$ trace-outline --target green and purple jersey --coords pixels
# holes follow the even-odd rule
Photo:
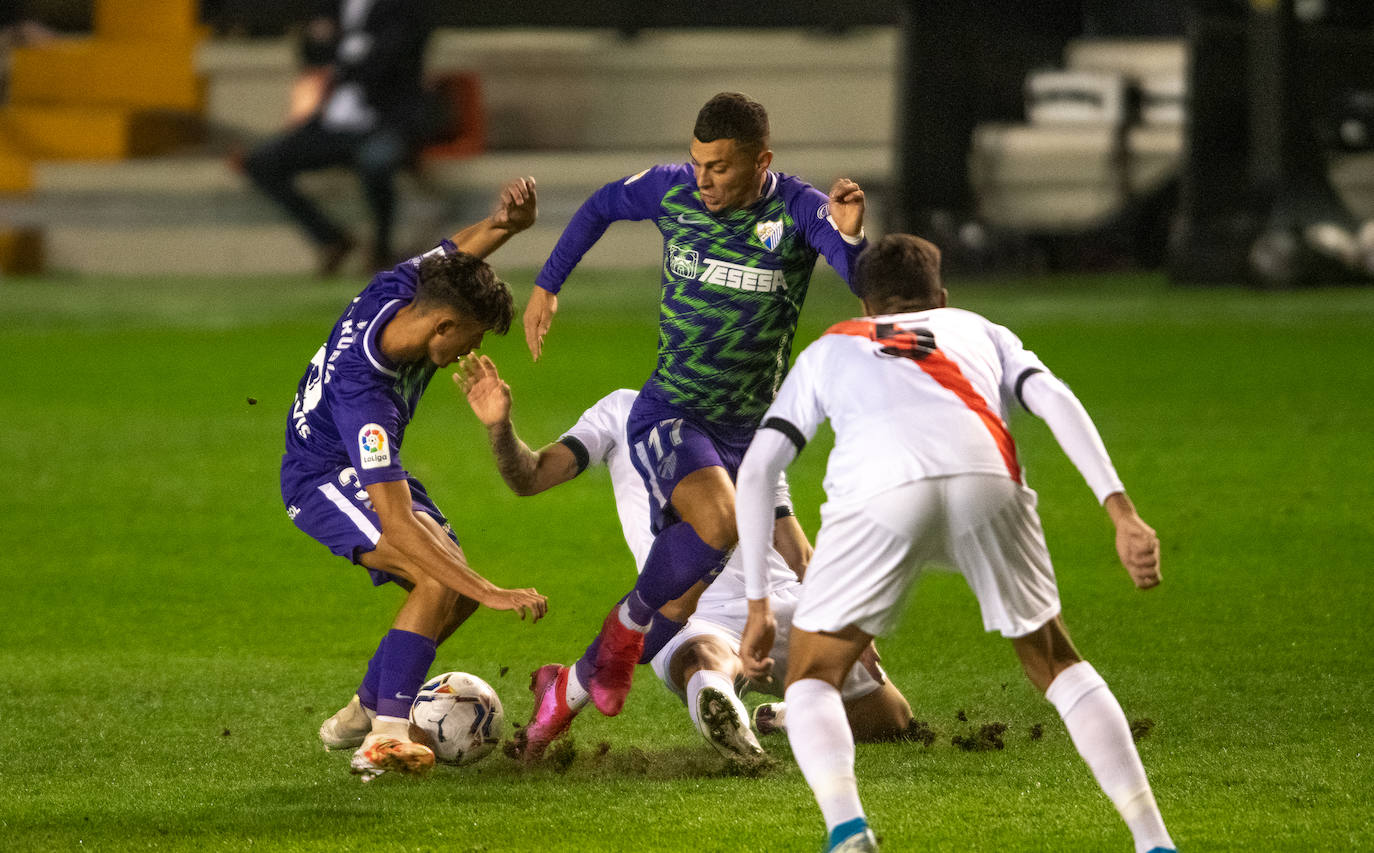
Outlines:
[[[574,267],[613,221],[652,219],[663,235],[662,288],[657,365],[644,390],[711,423],[752,429],[771,402],[786,373],[799,316],[817,257],[822,254],[847,282],[853,263],[865,243],[845,238],[830,219],[826,195],[798,178],[768,171],[761,198],[750,207],[716,215],[702,204],[691,164],[660,165],[600,188],[574,215],[537,278],[536,285],[556,294]]]

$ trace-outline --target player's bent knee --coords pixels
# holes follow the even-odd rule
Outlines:
[[[1061,620],[1057,617],[1031,633],[1021,637],[1013,638],[1012,642],[1025,673],[1033,685],[1043,694],[1059,673],[1083,660],[1069,638]]]
[[[684,672],[689,673],[699,670],[711,670],[728,673],[732,671],[738,660],[735,654],[718,641],[706,638],[700,638],[689,643],[679,650],[678,655],[681,659]]]
[[[724,551],[732,548],[738,543],[738,535],[734,513],[698,512],[683,515],[684,521],[689,524],[704,543],[717,550]]]

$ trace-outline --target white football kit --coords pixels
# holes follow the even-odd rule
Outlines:
[[[762,551],[772,533],[762,485],[779,474],[827,419],[836,437],[827,465],[822,523],[793,622],[807,631],[835,631],[851,625],[878,636],[892,630],[913,581],[927,564],[946,564],[963,574],[979,601],[985,628],[1013,638],[1030,633],[1060,612],[1058,590],[1035,506],[1036,494],[1027,487],[1006,420],[1013,399],[1042,418],[1100,500],[1123,489],[1094,426],[1076,398],[1012,332],[972,312],[950,308],[854,320],[836,325],[801,353],[766,415],[740,472],[737,504],[748,597],[760,598],[763,591]]]
[[[622,388],[607,395],[585,411],[559,441],[574,451],[583,467],[604,463],[609,472],[623,534],[635,561],[636,570],[641,572],[654,538],[650,528],[649,503],[644,482],[631,461],[624,428],[638,392]],[[665,685],[685,701],[685,685],[675,684],[669,674],[670,663],[677,651],[694,638],[706,635],[718,637],[736,652],[747,617],[744,576],[738,550],[703,594],[693,615],[686,624],[653,659],[650,665]],[[769,545],[764,556],[765,572],[764,588],[771,600],[778,626],[774,653],[774,676],[779,696],[786,671],[788,632],[801,585],[780,554]],[[878,689],[883,683],[857,663],[844,683],[844,701],[858,699]],[[769,496],[769,542],[776,506],[792,506],[785,478],[779,476]]]

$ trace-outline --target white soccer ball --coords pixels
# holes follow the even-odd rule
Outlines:
[[[470,764],[490,754],[505,734],[505,718],[501,701],[491,686],[482,679],[465,672],[448,672],[430,679],[419,690],[410,712],[411,734],[414,739],[431,747],[438,761],[456,765]]]

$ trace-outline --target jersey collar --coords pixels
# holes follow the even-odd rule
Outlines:
[[[382,328],[389,322],[405,301],[398,298],[386,302],[370,322],[363,338],[363,348],[365,356],[375,369],[387,376],[393,378],[399,378],[398,366],[393,364],[382,352],[377,339]]]

